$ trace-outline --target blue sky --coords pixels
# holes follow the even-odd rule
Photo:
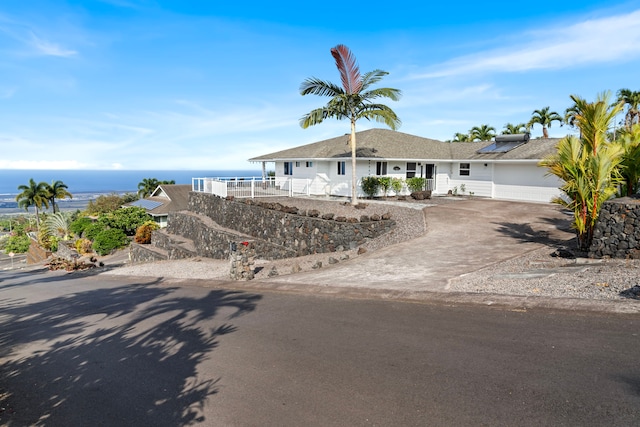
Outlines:
[[[399,102],[387,101],[403,121],[400,131],[444,141],[477,125],[488,124],[501,131],[505,123],[528,122],[533,111],[547,106],[563,115],[573,93],[590,100],[603,90],[640,89],[640,0],[624,2],[604,1],[558,2],[550,4],[461,1],[417,6],[415,2],[369,2],[350,5],[343,2],[245,2],[133,0],[56,1],[33,0],[0,3],[0,169],[258,169],[246,159],[349,132],[349,122],[330,120],[309,129],[300,129],[299,120],[303,114],[326,103],[326,98],[299,95],[300,82],[311,76],[339,83],[339,77],[329,48],[343,43],[353,51],[363,72],[379,68],[390,73],[380,84],[404,91]],[[553,123],[550,136],[564,136],[571,130]],[[359,121],[358,131],[382,125]],[[532,137],[541,136],[541,127],[534,127]]]

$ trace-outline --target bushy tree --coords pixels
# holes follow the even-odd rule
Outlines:
[[[109,228],[122,230],[127,236],[134,236],[138,227],[151,219],[144,208],[136,207],[125,207],[102,215],[98,218],[98,222],[105,228]]]
[[[81,236],[87,227],[93,223],[93,219],[86,217],[80,217],[75,220],[71,222],[69,226],[69,230],[77,236]]]
[[[380,178],[373,176],[369,176],[367,177],[363,177],[361,182],[361,186],[364,193],[370,198],[374,198],[377,194],[380,188]]]
[[[100,214],[114,211],[118,209],[125,203],[122,197],[114,193],[107,195],[102,195],[93,200],[89,202],[86,209],[86,213],[89,215],[98,215]]]
[[[24,253],[28,251],[31,241],[28,235],[24,234],[17,235],[17,234],[9,237],[4,248],[5,252],[8,253],[12,252],[17,253]]]
[[[160,227],[158,225],[155,221],[148,221],[143,224],[139,226],[136,232],[134,240],[136,243],[143,244],[151,244],[152,232]]]

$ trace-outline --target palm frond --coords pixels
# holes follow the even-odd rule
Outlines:
[[[362,82],[359,67],[355,58],[355,57],[347,46],[341,44],[331,49],[331,53],[335,60],[336,65],[340,74],[342,83],[344,90],[347,94],[359,93],[362,87]]]

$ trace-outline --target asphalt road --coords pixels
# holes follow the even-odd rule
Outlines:
[[[302,426],[439,426],[640,425],[640,320],[637,316],[536,310],[510,310],[481,306],[393,302],[268,292],[262,294],[219,289],[182,282],[71,275],[60,273],[0,271],[0,424],[4,426]]]

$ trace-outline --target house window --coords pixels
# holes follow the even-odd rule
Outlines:
[[[376,162],[376,175],[380,176],[387,175],[387,162]]]
[[[284,162],[284,175],[293,175],[293,162]]]
[[[469,176],[470,174],[470,163],[460,163],[459,175],[462,176]]]
[[[295,164],[296,167],[300,167],[300,161],[296,161]]]
[[[313,162],[311,161],[307,161],[306,163],[306,167],[308,168],[313,167]]]
[[[406,169],[406,178],[412,178],[416,176],[416,169],[417,163],[415,162],[407,162]]]
[[[345,161],[339,161],[341,162],[337,162],[337,174],[340,175],[346,175],[345,168]]]

